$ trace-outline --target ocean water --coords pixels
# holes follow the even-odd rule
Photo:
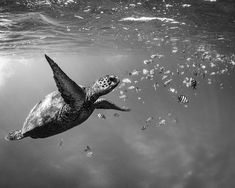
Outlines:
[[[235,136],[234,114],[235,108],[235,91],[234,87],[235,73],[235,3],[231,0],[200,0],[196,1],[190,0],[175,1],[171,0],[57,0],[1,0],[0,6],[0,187],[39,188],[43,187],[52,188],[68,187],[73,188],[216,188],[233,188],[235,184]],[[43,139],[26,138],[20,141],[6,142],[3,137],[10,131],[21,128],[25,119],[32,107],[49,93],[57,89],[49,66],[43,54],[50,56],[77,84],[88,86],[101,76],[108,74],[116,74],[121,80],[119,86],[105,97],[118,105],[131,108],[131,112],[120,112],[112,110],[96,110],[86,122],[72,129],[58,135]],[[188,103],[178,100],[179,96],[187,97]],[[196,88],[191,84],[196,82]]]

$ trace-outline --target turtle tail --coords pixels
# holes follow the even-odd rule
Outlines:
[[[10,132],[6,137],[5,135],[5,140],[9,141],[14,140],[20,140],[24,138],[24,135],[22,134],[22,130],[17,130]]]

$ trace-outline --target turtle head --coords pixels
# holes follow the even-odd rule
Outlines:
[[[97,98],[110,92],[118,85],[120,81],[117,76],[111,75],[107,75],[102,77],[97,80],[96,80],[91,89],[93,90],[92,95],[96,95],[93,97]]]

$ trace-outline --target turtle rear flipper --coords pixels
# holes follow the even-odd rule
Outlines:
[[[9,141],[12,140],[19,140],[24,138],[24,135],[22,134],[22,130],[17,130],[10,132],[6,137],[5,135],[5,140]]]

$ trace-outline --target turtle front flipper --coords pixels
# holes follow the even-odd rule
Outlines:
[[[46,58],[50,66],[53,71],[55,81],[59,91],[61,94],[61,95],[66,103],[79,109],[85,100],[86,96],[85,91],[66,75],[56,63],[49,57],[45,54],[45,58]]]
[[[94,104],[95,108],[98,109],[110,109],[122,111],[130,111],[130,109],[126,108],[119,107],[113,103],[102,98],[100,99],[98,99]]]

